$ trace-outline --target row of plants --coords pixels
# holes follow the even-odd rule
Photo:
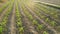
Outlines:
[[[10,4],[8,9],[7,10],[7,11],[2,20],[0,23],[0,34],[3,34],[4,31],[7,31],[7,28],[8,18],[12,9],[12,7],[13,3],[11,4]]]
[[[57,25],[56,21],[52,20],[49,16],[44,14],[42,11],[43,10],[40,10],[36,8],[32,10],[38,15],[36,16],[38,16],[43,20],[48,23],[52,26],[56,26]]]
[[[22,5],[22,8],[27,17],[32,23],[34,26],[35,27],[36,25],[36,29],[39,33],[39,34],[43,33],[41,34],[48,34],[48,32],[43,28],[46,27],[42,24],[38,22],[39,21],[35,19],[29,12],[25,7],[26,6]],[[43,31],[43,32],[42,33],[42,31]]]
[[[44,12],[50,11],[50,13],[48,13],[48,15],[50,15],[54,20],[51,19],[51,18],[49,18],[53,21],[55,20],[55,23],[57,26],[55,27],[56,30],[60,32],[59,28],[60,28],[60,21],[59,22],[60,18],[59,17],[60,17],[59,13],[60,14],[60,10],[56,8],[50,7],[48,6],[41,5],[41,6],[44,6],[44,8],[46,8],[47,11]],[[51,13],[53,13],[51,14]],[[56,15],[54,16],[54,15]],[[47,13],[46,13],[47,14]]]
[[[18,4],[16,2],[16,22],[18,29],[17,27],[19,34],[23,34],[24,30],[24,28],[22,24],[22,20],[21,17],[22,17],[20,13],[18,8]]]
[[[58,29],[60,28],[59,25],[60,27],[59,23],[51,18],[50,17],[50,16],[42,11],[43,10],[37,9],[40,7],[36,8],[36,6],[33,10],[31,7],[31,11],[32,9],[37,15],[38,16],[48,24],[52,26],[52,27],[58,31],[60,31]],[[46,12],[47,12],[47,11],[46,10]],[[57,26],[58,26],[58,27],[57,28]]]
[[[51,9],[53,10],[49,12],[51,13],[55,13],[57,14],[52,14],[54,15],[50,16],[50,19],[53,18],[51,19],[57,21],[58,24],[60,24],[59,21],[60,23],[58,13],[59,12],[55,9],[55,11],[53,11],[54,9]],[[57,17],[57,19],[52,16],[57,15],[54,17]],[[46,5],[45,9],[47,7]],[[49,10],[51,10],[50,8]],[[48,11],[48,8],[47,9]],[[48,15],[49,15],[49,14],[48,13]]]
[[[59,21],[60,20],[59,17],[59,12],[60,14],[59,10],[52,8],[46,6],[41,4],[37,4],[37,6],[36,7],[41,10],[43,11],[43,13],[47,14],[52,17],[53,17],[54,20]]]

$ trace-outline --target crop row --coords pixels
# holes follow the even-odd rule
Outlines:
[[[12,7],[13,3],[8,6],[11,7],[7,9],[7,11],[2,20],[0,23],[0,34],[1,34],[5,31],[7,31],[7,26],[6,26],[8,22],[8,18],[12,9]]]
[[[24,30],[24,28],[22,24],[21,14],[20,13],[18,8],[18,4],[16,2],[16,22],[18,29],[17,27],[19,34],[23,34]]]
[[[43,11],[43,13],[47,14],[52,17],[55,19],[53,20],[58,20],[59,22],[59,12],[60,14],[59,10],[52,8],[45,6],[41,4],[37,4],[37,8],[38,8]]]

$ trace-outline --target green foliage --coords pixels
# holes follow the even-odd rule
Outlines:
[[[53,20],[50,24],[53,26],[57,25],[56,24],[55,20],[54,22]]]
[[[33,23],[34,25],[38,25],[38,21],[34,20],[33,19]]]
[[[22,22],[20,21],[21,22],[17,22],[17,25],[21,27],[22,26]]]
[[[38,24],[37,28],[38,26],[38,28],[36,29],[41,30],[43,29],[43,25],[42,24]]]
[[[34,20],[33,19],[32,15],[30,15],[28,16],[30,20]]]
[[[48,32],[44,31],[43,34],[48,34]]]
[[[22,28],[21,26],[19,29],[20,32],[23,32],[24,30],[23,26]]]
[[[0,26],[0,34],[2,34],[3,30],[3,28],[4,27]]]
[[[49,18],[46,18],[45,22],[46,20],[46,22],[49,21]]]

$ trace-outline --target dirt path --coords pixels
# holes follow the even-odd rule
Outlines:
[[[32,24],[28,19],[22,10],[23,10],[20,6],[20,11],[23,17],[22,16],[23,23],[25,27],[25,33],[23,34],[38,34],[37,30],[36,32],[35,29]]]
[[[14,6],[11,18],[10,25],[11,23],[10,28],[10,33],[8,34],[16,34],[16,29],[15,24],[16,26],[15,19],[15,3]]]
[[[55,34],[57,34],[56,30],[54,29],[52,29],[54,28],[50,26],[46,23],[39,17],[29,8],[25,5],[26,7],[32,15],[40,21],[45,25],[46,25],[48,29],[52,30]]]

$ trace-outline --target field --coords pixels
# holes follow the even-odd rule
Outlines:
[[[60,34],[60,5],[54,4],[50,4],[44,3],[40,1],[36,0],[10,0],[4,3],[0,3],[0,34]]]

